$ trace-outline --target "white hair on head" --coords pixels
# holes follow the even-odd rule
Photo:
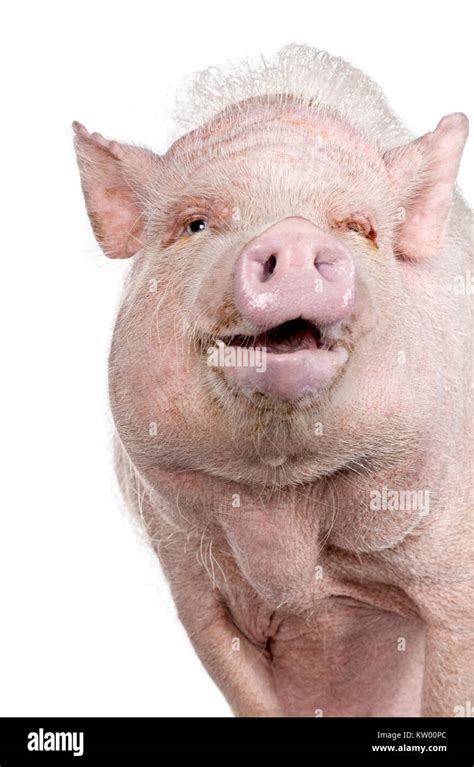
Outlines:
[[[339,113],[342,118],[383,149],[408,141],[412,136],[391,109],[380,87],[361,71],[341,58],[305,45],[291,44],[283,48],[273,57],[231,62],[221,67],[211,67],[196,73],[185,80],[176,100],[174,119],[180,135],[206,123],[225,108],[249,98],[278,94],[291,94],[305,102]]]

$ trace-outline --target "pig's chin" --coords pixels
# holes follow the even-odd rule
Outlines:
[[[319,329],[305,320],[295,319],[268,330],[256,336],[234,336],[217,342],[211,365],[230,387],[248,398],[293,402],[320,395],[338,379],[348,359],[348,350],[331,338],[329,332]]]

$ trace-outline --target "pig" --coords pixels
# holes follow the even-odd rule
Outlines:
[[[165,154],[108,139],[74,122],[75,145],[86,207],[97,241],[108,258],[131,258],[112,339],[109,363],[110,399],[115,428],[115,464],[123,496],[160,559],[179,617],[198,656],[236,716],[463,716],[474,699],[474,597],[472,487],[472,213],[455,184],[469,122],[462,112],[443,117],[435,129],[415,139],[392,112],[378,86],[348,62],[308,46],[289,45],[272,58],[199,72],[176,99],[176,134]]]

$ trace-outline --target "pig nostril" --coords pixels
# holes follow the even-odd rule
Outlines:
[[[276,267],[277,260],[275,255],[272,255],[268,260],[266,264],[267,272],[270,274],[272,274]]]
[[[269,279],[273,273],[276,267],[277,261],[276,257],[273,253],[267,260],[264,264],[264,278]]]
[[[327,280],[332,281],[336,280],[338,277],[338,268],[336,263],[330,260],[322,260],[319,256],[314,259],[314,266],[321,276]]]

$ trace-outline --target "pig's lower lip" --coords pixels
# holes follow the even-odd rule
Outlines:
[[[240,389],[244,394],[251,395],[256,392],[281,400],[297,400],[308,394],[315,393],[328,387],[338,376],[348,359],[348,352],[343,346],[330,343],[318,329],[303,320],[298,319],[284,324],[253,338],[238,336],[219,342],[214,355],[208,357],[208,364],[217,368],[229,384]]]

